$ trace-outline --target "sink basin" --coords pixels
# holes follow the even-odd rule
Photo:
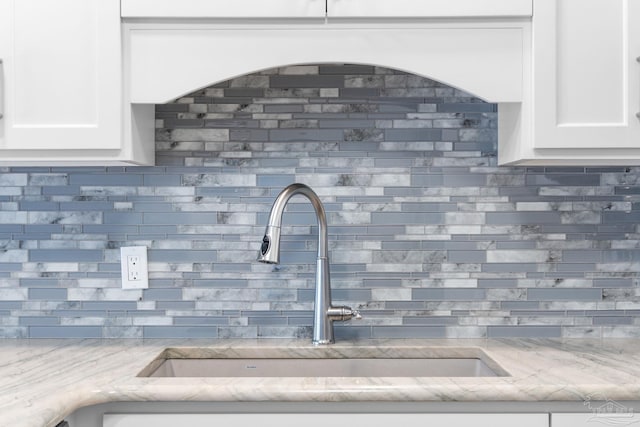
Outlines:
[[[327,350],[320,358],[317,351],[312,351],[301,354],[300,349],[296,349],[294,357],[283,348],[278,352],[260,351],[261,355],[249,354],[254,352],[231,351],[227,354],[211,349],[166,349],[137,376],[146,377],[487,377],[506,376],[510,375],[481,350],[474,348],[453,348],[443,347],[418,356],[415,351],[403,351],[401,357],[389,357],[388,351],[376,347],[366,349],[367,357],[357,357],[357,354],[349,355],[342,348],[339,355]]]

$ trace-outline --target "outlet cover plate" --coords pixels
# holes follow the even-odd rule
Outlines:
[[[122,289],[144,289],[148,288],[148,274],[147,251],[147,246],[133,246],[131,247],[121,247],[121,267]],[[135,259],[135,263],[131,261]]]

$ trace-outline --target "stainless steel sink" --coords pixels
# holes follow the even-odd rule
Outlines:
[[[474,348],[450,348],[444,347],[416,357],[415,351],[405,351],[402,357],[389,357],[388,352],[378,348],[367,350],[367,357],[360,357],[344,354],[344,348],[338,356],[328,351],[325,357],[318,357],[315,351],[301,355],[298,348],[294,356],[288,358],[285,349],[276,354],[268,351],[258,356],[235,351],[226,354],[204,349],[167,349],[138,375],[144,377],[487,377],[506,376],[510,375],[481,350]]]

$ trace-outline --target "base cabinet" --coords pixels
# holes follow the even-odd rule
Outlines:
[[[551,427],[583,427],[606,426],[627,426],[636,425],[640,420],[640,415],[633,413],[633,409],[628,408],[616,402],[611,401],[603,404],[603,407],[595,408],[592,412],[586,413],[557,413],[551,414]]]
[[[389,427],[400,424],[409,427],[511,427],[516,426],[521,427],[549,427],[547,414],[423,414],[416,413],[390,414],[364,414],[344,413],[336,414],[314,413],[304,414],[300,413],[292,414],[219,414],[105,414],[103,427],[139,427],[143,426],[164,427],[175,427],[181,425],[192,427],[209,427],[214,426],[237,427],[253,426],[268,427],[318,427],[343,426]]]

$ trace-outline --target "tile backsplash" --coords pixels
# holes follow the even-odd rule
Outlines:
[[[334,303],[361,308],[364,319],[336,325],[336,338],[525,337],[627,337],[640,335],[640,305],[638,273],[640,269],[640,168],[526,168],[496,167],[496,106],[430,79],[372,66],[331,64],[285,67],[244,76],[197,91],[157,109],[157,167],[0,168],[0,337],[187,337],[230,338],[311,337],[317,227],[311,206],[304,198],[294,198],[285,215],[280,266],[255,263],[271,203],[283,187],[296,181],[308,184],[321,196],[328,214]],[[149,249],[150,289],[121,290],[119,246],[146,245]]]

